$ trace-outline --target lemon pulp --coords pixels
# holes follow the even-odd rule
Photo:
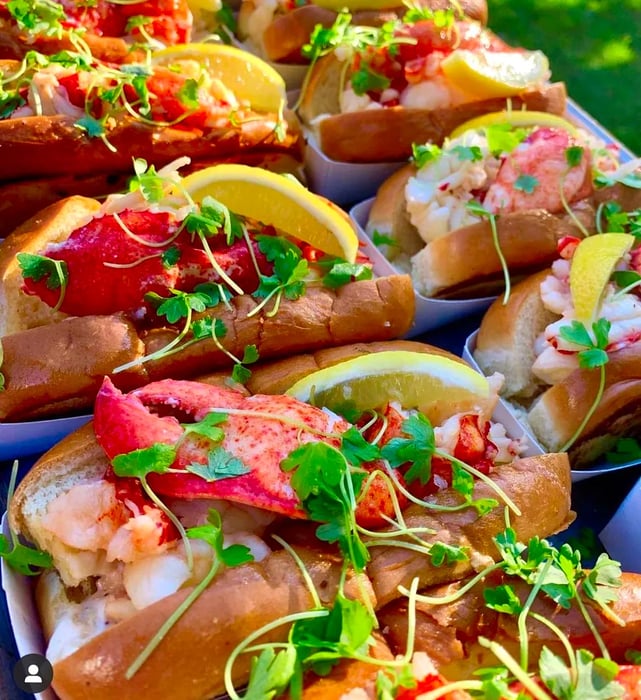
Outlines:
[[[471,51],[463,49],[454,51],[442,61],[441,66],[445,75],[450,81],[463,90],[480,98],[504,97],[516,95],[542,82],[549,75],[549,65],[547,57],[540,51],[509,52]]]
[[[622,256],[630,250],[635,240],[634,236],[622,233],[605,233],[588,237],[582,240],[577,247],[573,256],[570,271],[570,289],[577,320],[583,323],[592,323],[597,316],[604,290],[609,281],[615,266]]]
[[[279,113],[286,101],[286,90],[284,80],[273,68],[264,61],[251,53],[229,45],[208,43],[193,43],[167,47],[153,53],[152,63],[168,66],[180,60],[196,60],[233,92],[240,101],[247,101],[257,111],[273,113]]]

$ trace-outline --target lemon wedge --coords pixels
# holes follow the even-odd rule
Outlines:
[[[300,400],[340,412],[347,409],[360,411],[383,408],[390,402],[396,401],[405,409],[419,409],[437,426],[455,413],[479,409],[490,414],[496,398],[487,379],[465,364],[443,356],[409,351],[395,350],[365,355],[319,370],[298,381],[286,393]]]
[[[631,248],[635,240],[634,236],[621,233],[606,233],[591,236],[582,240],[577,247],[573,256],[570,272],[570,289],[577,320],[583,323],[591,324],[597,315],[605,288],[617,263]]]
[[[508,124],[513,127],[526,127],[543,126],[563,129],[573,135],[578,131],[572,123],[560,116],[546,112],[523,110],[504,111],[489,113],[466,121],[450,133],[449,138],[455,138],[469,130],[477,130],[500,124]]]
[[[270,224],[328,254],[354,262],[358,251],[358,238],[348,216],[340,209],[327,200],[311,192],[294,179],[259,168],[237,164],[221,164],[195,172],[182,180],[182,186],[197,202],[210,195],[224,204],[234,213],[256,219],[265,224]]]
[[[453,52],[442,61],[441,67],[448,80],[466,92],[481,98],[505,97],[517,95],[545,80],[549,74],[549,65],[547,57],[540,51],[513,52],[507,53],[484,51],[472,51],[460,49]]]
[[[275,113],[279,113],[286,102],[286,89],[284,80],[276,71],[263,60],[248,52],[229,45],[208,43],[193,43],[172,46],[156,51],[152,55],[152,64],[168,66],[182,60],[194,60],[205,66],[212,77],[219,79],[241,101],[246,101],[257,111]]]

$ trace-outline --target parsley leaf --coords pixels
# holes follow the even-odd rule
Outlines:
[[[28,253],[18,253],[16,256],[24,279],[32,279],[37,282],[46,277],[46,285],[48,289],[54,290],[66,285],[68,281],[68,268],[64,261],[57,260],[44,256]]]
[[[514,183],[514,189],[524,192],[527,194],[532,194],[540,184],[537,178],[528,174],[521,174]]]
[[[273,647],[269,647],[262,650],[259,656],[253,658],[248,686],[242,700],[271,700],[275,697],[280,696],[287,688],[295,672],[297,659],[296,646],[289,644],[281,651],[275,652]]]
[[[367,280],[372,278],[373,274],[371,267],[367,265],[359,263],[350,263],[342,261],[334,263],[327,273],[322,278],[323,283],[327,288],[335,289],[353,281]]]
[[[372,242],[378,247],[385,245],[393,247],[400,247],[398,241],[389,235],[381,233],[377,230],[372,231]]]
[[[9,0],[6,6],[11,15],[16,21],[19,28],[33,34],[38,34],[61,38],[63,30],[62,21],[66,20],[64,9],[62,5],[52,0]]]
[[[611,325],[607,319],[601,318],[591,325],[595,339],[593,342],[584,324],[576,320],[572,321],[570,326],[562,326],[559,330],[559,336],[566,341],[586,348],[578,353],[579,366],[583,368],[596,368],[601,367],[608,362],[608,356],[606,350],[608,343],[608,337]]]
[[[341,435],[341,451],[349,463],[356,466],[362,465],[362,463],[374,461],[380,457],[380,449],[367,441],[356,427],[352,426]]]
[[[154,443],[153,445],[115,456],[111,462],[114,472],[117,476],[143,478],[150,473],[162,474],[167,472],[176,458],[176,446],[163,443]]]
[[[619,588],[622,584],[621,577],[621,567],[619,563],[611,559],[606,553],[601,553],[594,566],[583,580],[582,587],[586,596],[604,606],[618,599],[618,594],[615,589]]]
[[[188,78],[178,91],[177,96],[180,102],[191,110],[196,110],[200,107],[198,91],[199,87],[198,81],[192,78]]]
[[[511,153],[527,136],[527,131],[522,128],[518,128],[514,129],[510,124],[495,124],[487,127],[486,132],[489,150],[493,155],[497,156]]]
[[[228,416],[224,413],[210,412],[201,420],[195,423],[181,424],[187,435],[192,434],[198,435],[206,438],[214,442],[219,442],[223,440],[224,436],[224,431],[218,426],[222,423],[226,422]]]
[[[209,451],[207,465],[195,463],[188,466],[185,470],[202,478],[207,482],[211,482],[234,477],[241,476],[250,472],[250,468],[241,460],[226,450],[221,445]]]
[[[213,508],[210,508],[208,514],[208,520],[207,524],[190,528],[186,530],[187,536],[192,539],[200,539],[206,542],[211,546],[215,553],[217,558],[227,566],[232,567],[238,566],[253,561],[254,559],[249,548],[244,545],[239,545],[235,544],[224,548],[224,536],[222,528],[222,521],[219,512]]]
[[[591,653],[583,649],[576,650],[576,679],[574,679],[571,671],[565,664],[563,660],[544,646],[539,661],[539,670],[540,676],[545,685],[561,700],[610,700],[623,696],[623,688],[614,680],[618,672],[618,667],[616,663],[603,659],[595,659]]]
[[[422,413],[418,413],[405,420],[401,425],[402,433],[408,436],[393,438],[382,447],[382,457],[388,460],[392,467],[398,467],[409,462],[411,466],[404,475],[405,481],[409,484],[418,479],[422,485],[427,483],[431,475],[431,462],[435,447],[435,440],[433,428],[429,420]]]
[[[614,450],[607,453],[606,458],[611,464],[619,464],[640,459],[641,457],[641,445],[637,439],[624,437],[617,440],[614,447]]]
[[[89,137],[94,138],[102,136],[106,133],[106,130],[103,122],[89,115],[84,115],[73,124],[78,128],[86,132]]]
[[[31,576],[39,575],[43,569],[48,569],[53,567],[53,561],[51,555],[45,552],[25,546],[19,542],[10,543],[6,536],[0,534],[0,557],[4,559],[10,567],[24,575]]]
[[[141,158],[134,158],[133,165],[135,174],[131,179],[129,183],[129,191],[140,191],[146,201],[153,203],[158,203],[165,197],[165,184],[163,178],[159,176],[154,165],[148,166],[147,161]]]
[[[164,268],[168,269],[176,265],[179,261],[181,257],[180,249],[176,246],[171,246],[165,251],[161,254],[161,260]]]
[[[441,148],[435,144],[425,144],[423,145],[412,143],[412,159],[417,169],[420,169],[429,163],[441,157],[442,152]]]
[[[451,565],[458,561],[465,561],[469,558],[464,547],[449,544],[438,541],[430,544],[429,553],[430,559],[433,565],[438,567],[444,564]]]
[[[461,161],[467,161],[476,162],[482,160],[483,156],[480,147],[476,146],[468,146],[458,145],[451,149],[452,152],[456,154]]]
[[[579,166],[582,160],[584,152],[584,148],[580,146],[572,146],[567,148],[565,153],[566,157],[566,161],[569,167],[575,167]]]
[[[494,588],[484,588],[483,595],[485,600],[486,606],[499,612],[515,615],[520,613],[522,608],[521,603],[512,586],[508,585],[500,585]]]
[[[352,74],[351,79],[352,88],[355,94],[360,96],[371,91],[382,91],[388,88],[392,81],[386,76],[374,71],[371,67],[366,64],[362,64],[360,68]]]

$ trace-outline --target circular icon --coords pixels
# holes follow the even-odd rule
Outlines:
[[[53,678],[53,668],[50,662],[44,656],[34,653],[23,656],[13,667],[13,678],[16,685],[20,690],[30,693],[37,693],[42,692],[50,686]]]

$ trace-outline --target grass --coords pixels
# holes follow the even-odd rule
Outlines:
[[[571,97],[634,152],[641,156],[641,0],[489,0],[489,27],[513,44],[532,49],[541,49],[549,58],[554,80],[565,80]]]

